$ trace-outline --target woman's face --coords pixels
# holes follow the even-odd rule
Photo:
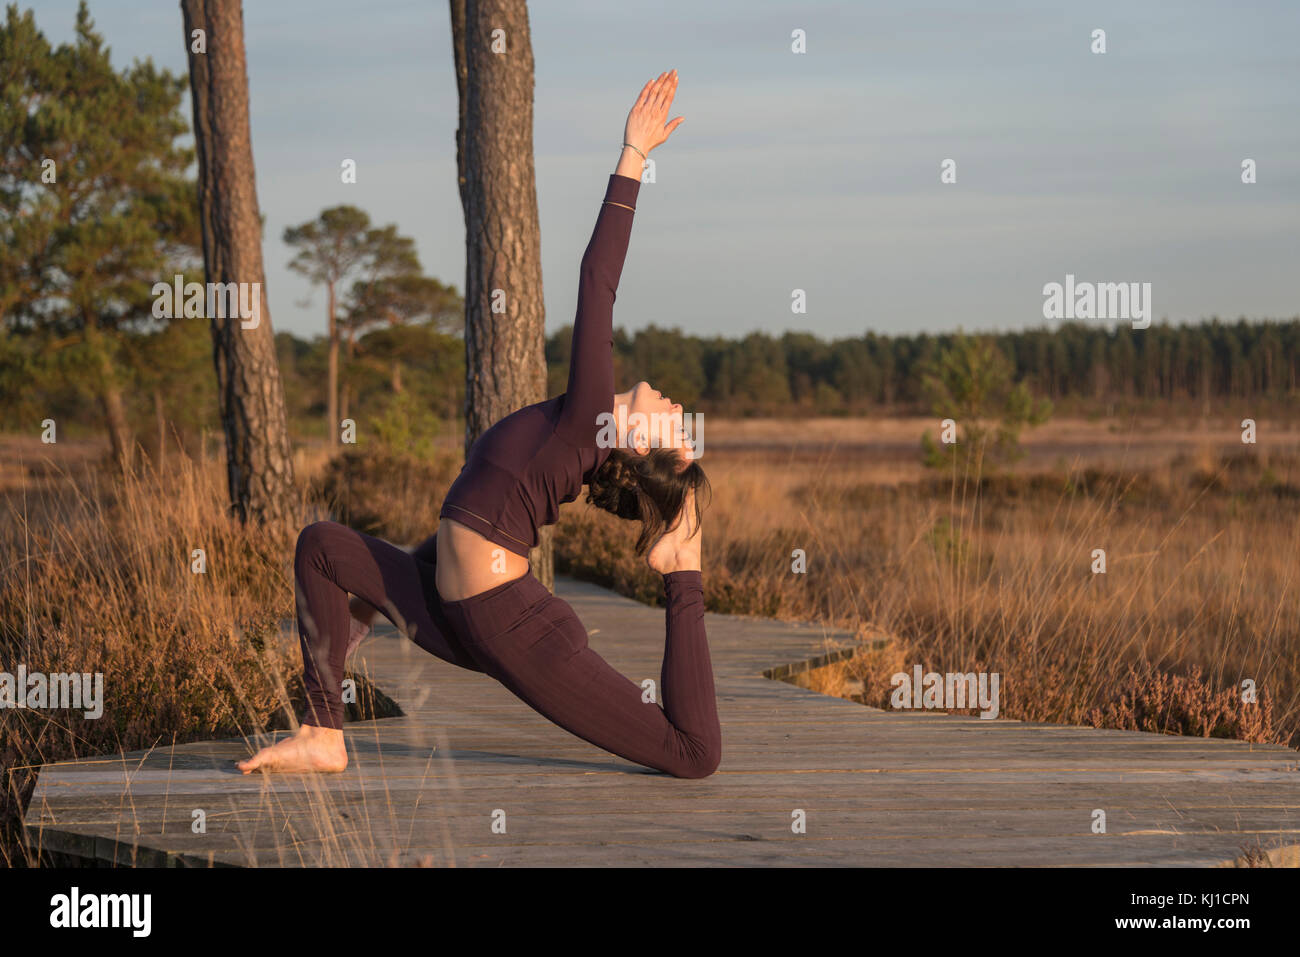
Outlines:
[[[648,440],[644,436],[641,443],[653,447],[676,448],[681,450],[684,462],[692,461],[689,454],[692,448],[691,440],[683,424],[683,407],[644,381],[640,381],[632,388],[628,409],[629,430],[641,430],[649,433]]]

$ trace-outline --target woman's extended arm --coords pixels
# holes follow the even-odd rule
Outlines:
[[[598,415],[612,411],[614,394],[612,313],[618,285],[627,251],[640,181],[615,174],[610,177],[593,233],[582,260],[577,299],[577,311],[573,330],[567,390],[556,432],[577,447],[594,446],[598,427]]]
[[[612,412],[614,395],[612,311],[627,250],[644,161],[634,148],[624,146],[616,171],[610,177],[593,233],[582,259],[566,396],[556,432],[580,447],[595,445],[599,414]],[[630,112],[623,140],[646,154],[663,143],[683,118],[679,117],[666,127],[665,121],[678,81],[674,70],[646,84]]]

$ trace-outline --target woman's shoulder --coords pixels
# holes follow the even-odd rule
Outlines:
[[[523,407],[500,419],[476,439],[470,451],[471,455],[486,456],[502,466],[509,464],[516,470],[522,469],[539,447],[551,439],[554,433],[556,417],[554,406],[555,399],[551,399]]]

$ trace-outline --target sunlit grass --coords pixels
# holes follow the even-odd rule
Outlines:
[[[38,764],[293,727],[301,694],[301,662],[296,640],[286,640],[284,624],[295,616],[292,564],[294,540],[243,526],[227,514],[224,467],[172,455],[168,470],[158,472],[147,462],[125,478],[96,468],[93,460],[70,448],[61,458],[30,459],[6,454],[10,484],[0,507],[0,669],[13,673],[21,663],[29,672],[103,674],[104,715],[88,720],[80,710],[0,709],[0,745],[4,775],[0,795],[1,853],[8,864],[21,862],[20,808],[30,797]],[[324,515],[304,494],[298,502],[302,526]],[[376,708],[368,684],[359,680],[362,702]],[[299,469],[309,473],[313,464],[300,458]]]
[[[1232,431],[1126,433],[1104,423],[1062,423],[1033,435],[1027,460],[1001,476],[934,475],[916,464],[916,420],[709,423],[704,460],[713,488],[704,553],[706,604],[713,611],[825,622],[862,639],[857,655],[793,678],[805,687],[888,709],[892,675],[918,665],[935,672],[997,671],[1001,676],[1000,717],[1300,744],[1300,462],[1294,441],[1242,447]],[[8,440],[0,477],[0,670],[103,672],[109,706],[99,721],[60,711],[0,710],[4,777],[1,850],[12,864],[21,856],[18,826],[39,763],[233,736],[292,726],[301,661],[283,626],[293,617],[292,542],[247,529],[227,517],[223,463],[170,456],[165,472],[144,469],[124,480],[98,470],[94,456],[75,446],[52,458],[43,447]],[[339,457],[320,447],[295,453],[301,527],[331,514],[398,544],[414,544],[436,529],[438,506],[461,461],[450,446],[426,461],[352,448]],[[661,582],[632,551],[633,527],[579,502],[564,507],[556,539],[557,568],[652,603],[661,595]],[[401,848],[340,824],[327,792],[317,786],[292,807],[333,862],[412,863]],[[1106,573],[1093,574],[1093,549],[1106,549]],[[206,573],[193,573],[194,549],[204,551]],[[1247,680],[1258,690],[1256,704],[1240,700]],[[422,863],[454,863],[452,848]],[[798,549],[808,571],[791,570]]]
[[[769,421],[731,430],[714,422],[704,461],[716,495],[706,520],[705,601],[711,610],[821,621],[860,635],[893,635],[890,652],[861,655],[799,678],[804,685],[888,708],[893,674],[919,664],[928,672],[999,672],[1002,717],[1300,744],[1300,564],[1300,461],[1291,438],[1280,450],[1242,445],[1234,431],[1188,433],[1178,449],[1167,430],[1123,435],[1089,423],[1064,423],[1057,434],[1072,458],[1050,452],[1050,433],[1036,435],[1037,461],[999,476],[933,475],[897,450],[898,424],[879,428],[878,461],[872,461],[871,428],[862,422],[813,424]],[[620,521],[576,505],[564,517],[556,554],[565,568],[643,599],[654,594],[654,581],[631,554]],[[1106,572],[1093,574],[1093,549],[1105,549]],[[807,573],[792,571],[795,548],[806,555]],[[1258,703],[1241,700],[1246,681],[1254,682]],[[1159,441],[1174,446],[1155,456],[1149,448]]]

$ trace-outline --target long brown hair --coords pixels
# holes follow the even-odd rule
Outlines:
[[[623,519],[640,521],[642,526],[635,548],[636,555],[641,555],[677,519],[689,490],[696,489],[695,518],[698,524],[702,517],[700,490],[711,496],[709,481],[697,460],[682,469],[679,450],[660,446],[643,455],[621,448],[611,449],[609,457],[593,474],[589,482],[586,501]]]

